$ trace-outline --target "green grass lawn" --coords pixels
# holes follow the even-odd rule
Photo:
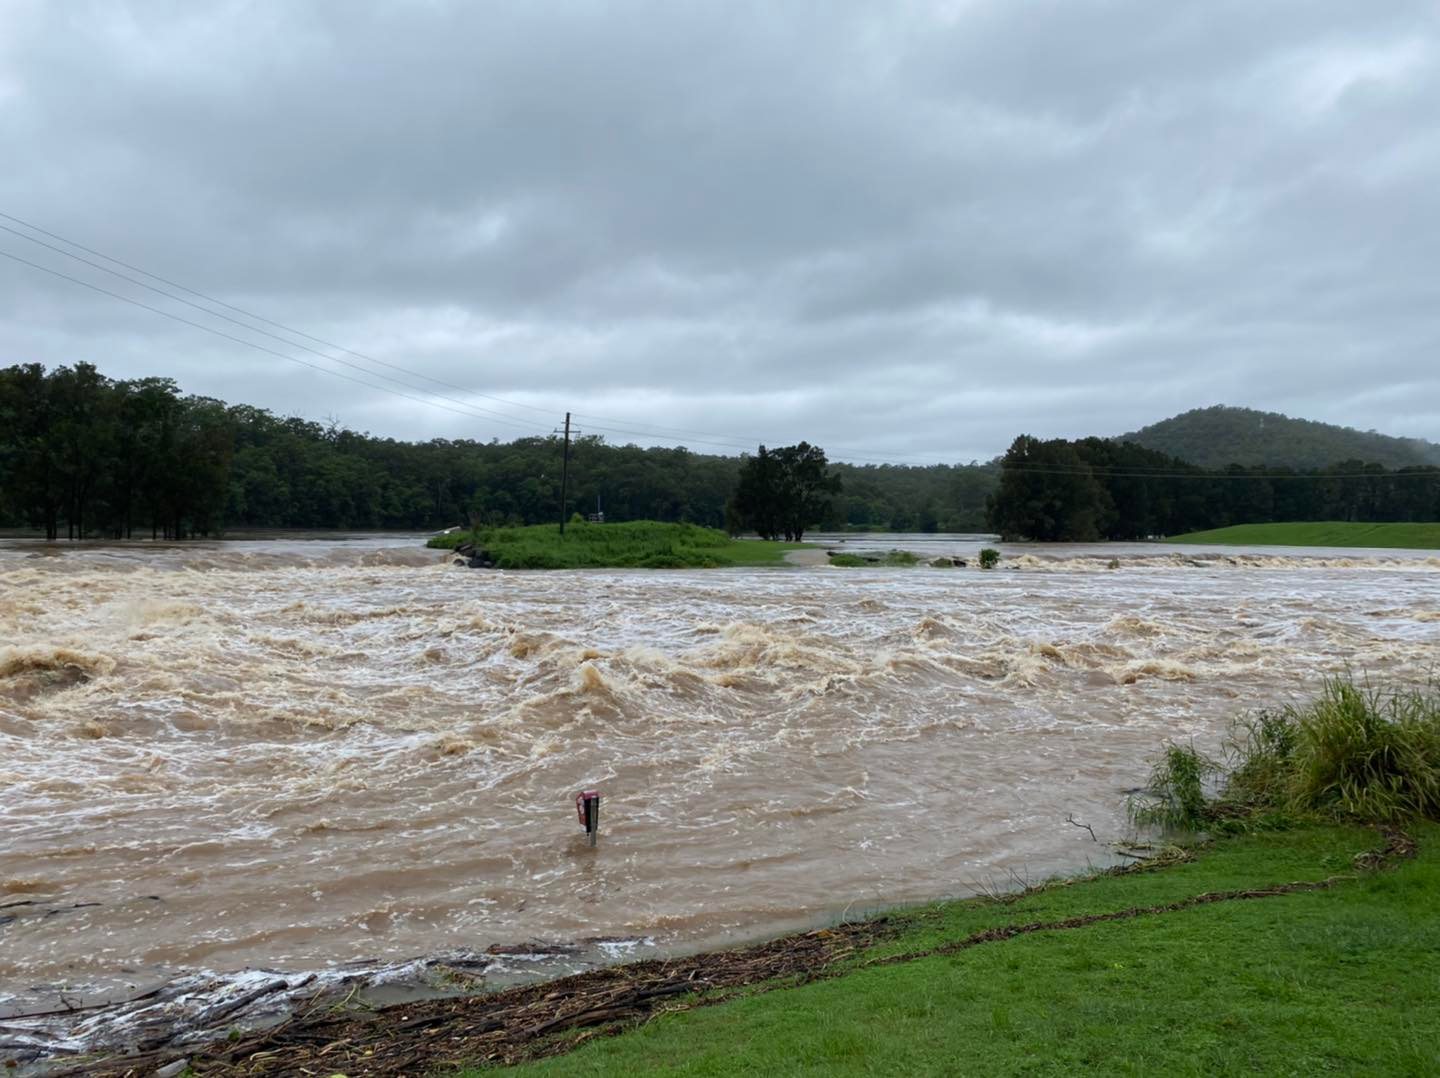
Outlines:
[[[877,552],[869,555],[862,555],[845,552],[833,555],[829,558],[828,564],[835,567],[848,568],[881,567],[911,567],[917,565],[921,559],[914,553],[897,549],[893,549],[882,554]]]
[[[500,569],[649,568],[700,568],[783,565],[787,552],[808,548],[809,544],[730,539],[724,532],[695,525],[641,521],[622,523],[569,523],[562,537],[558,525],[493,528],[434,536],[427,545],[448,550],[468,541],[487,551]]]
[[[1271,545],[1426,549],[1440,549],[1440,523],[1362,523],[1340,522],[1296,522],[1240,525],[1182,535],[1166,539],[1169,543],[1196,544]]]
[[[1316,827],[1222,839],[1194,861],[1151,872],[1097,878],[1031,893],[1015,901],[969,900],[908,912],[900,936],[855,961],[856,968],[838,978],[748,995],[716,1005],[664,1014],[618,1037],[595,1039],[572,1053],[517,1069],[523,1075],[942,1074],[1376,1074],[1419,1075],[1440,1072],[1440,826],[1416,826],[1421,856],[1378,874],[1355,870],[1353,855],[1380,845],[1375,831],[1352,827]],[[926,951],[986,929],[1171,903],[1205,893],[1339,876],[1348,878],[1323,891],[1227,901],[1074,928],[1040,931],[943,955],[866,968],[875,957]]]

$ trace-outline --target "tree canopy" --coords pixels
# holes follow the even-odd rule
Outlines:
[[[833,515],[833,498],[842,488],[842,479],[828,470],[826,455],[821,448],[802,442],[770,451],[762,444],[755,455],[743,458],[734,495],[726,507],[727,525],[732,532],[751,530],[763,538],[801,541],[808,527]]]
[[[553,521],[558,511],[561,445],[556,437],[528,437],[509,442],[449,439],[409,442],[357,433],[335,422],[321,423],[183,393],[169,378],[111,380],[89,363],[49,370],[35,363],[0,369],[0,526],[41,528],[51,537],[181,537],[244,528],[436,529],[457,524],[532,524]],[[582,437],[572,445],[570,507],[587,513],[601,507],[608,521],[648,519],[723,527],[743,460],[674,448],[608,444],[599,437]],[[984,504],[997,479],[994,465],[829,465],[827,473],[844,479],[844,491],[799,526],[974,530],[984,527]]]

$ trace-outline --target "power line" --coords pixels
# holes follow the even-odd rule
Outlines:
[[[434,378],[421,372],[376,358],[260,315],[154,273],[84,245],[0,210],[0,217],[107,261],[259,322],[381,366],[417,377],[441,386],[507,405],[547,415],[554,414],[549,410],[477,392],[469,388]],[[4,226],[0,227],[33,242],[40,242]],[[77,257],[61,250],[68,257]],[[147,288],[151,286],[136,282]]]
[[[599,426],[592,422],[591,429],[650,437],[660,437],[687,436],[687,441],[693,441],[697,443],[731,447],[745,450],[772,440],[750,435],[726,434],[642,423],[638,424],[631,423],[629,427],[613,427]],[[906,466],[931,466],[938,462],[930,461],[925,464],[917,464],[893,458],[908,456],[915,460],[917,455],[897,454],[890,458],[875,457],[853,451],[849,447],[831,445],[829,450],[842,454],[851,460],[860,460],[872,463]],[[617,423],[630,422],[592,414],[576,412],[576,418]],[[646,428],[639,431],[635,427]]]
[[[429,406],[441,408],[472,419],[487,418],[524,431],[535,436],[544,436],[532,429],[505,419],[500,420],[484,417],[430,400],[404,393],[336,371],[203,324],[124,295],[0,249],[0,256],[173,320],[254,349],[366,387]]]
[[[176,301],[212,317],[220,318],[249,332],[256,333],[360,372],[409,389],[445,400],[474,411],[477,418],[481,415],[509,420],[515,417],[473,405],[468,402],[430,391],[370,370],[348,361],[242,321],[130,276],[37,239],[0,223],[0,230],[14,235],[69,258]]]
[[[473,390],[398,364],[388,362],[268,318],[85,245],[1,210],[0,217],[35,232],[245,317],[354,357],[437,385],[508,406],[546,415],[553,414],[545,409]],[[493,416],[512,419],[520,418],[494,412],[402,382],[245,323],[44,242],[1,224],[4,231],[168,297],[211,315],[338,363],[404,387],[435,396]],[[632,422],[614,417],[576,413],[577,418],[592,419],[617,425],[591,428],[611,433],[669,440],[675,435],[686,436],[686,440],[718,447],[745,450],[769,440],[748,435],[725,434]],[[832,446],[832,450],[853,460],[902,466],[925,466],[848,451],[844,446]]]
[[[90,289],[99,293],[122,301],[223,338],[302,365],[348,381],[410,400],[440,408],[472,418],[485,418],[503,423],[508,426],[534,433],[533,429],[514,422],[515,418],[479,408],[440,394],[429,394],[435,397],[462,405],[466,411],[420,398],[341,373],[284,353],[203,324],[113,291],[0,249],[0,255],[16,262]],[[328,360],[344,365],[368,375],[381,378],[420,392],[429,392],[358,366],[302,344],[247,324],[218,312],[209,309],[156,287],[62,250],[51,245],[24,235],[16,230],[0,224],[0,229],[21,237],[46,248],[118,277],[132,283],[178,301],[214,317],[219,317],[250,332],[259,333],[292,347],[297,347]],[[615,427],[595,427],[594,429],[608,433],[629,434],[640,437],[655,437],[651,432]],[[749,448],[749,443],[727,442],[707,442],[707,444],[745,450]],[[0,217],[11,219],[10,215],[0,212]],[[489,399],[500,399],[481,394],[474,394]],[[881,463],[895,463],[888,460]],[[142,269],[136,272],[146,273]],[[340,349],[349,353],[348,349]],[[126,264],[113,260],[122,265]]]

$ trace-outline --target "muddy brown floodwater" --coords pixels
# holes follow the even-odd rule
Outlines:
[[[1440,560],[1423,554],[1352,556],[1201,555],[1102,547],[1008,558],[1008,569],[832,569],[515,573],[464,570],[404,539],[82,549],[53,555],[19,542],[0,550],[0,1000],[10,1014],[72,996],[126,995],[181,977],[244,986],[259,968],[303,975],[444,952],[526,951],[525,940],[593,941],[575,962],[746,938],[832,916],[1081,867],[1106,852],[1066,816],[1088,822],[1103,842],[1124,833],[1124,791],[1144,782],[1148,759],[1166,738],[1214,747],[1238,710],[1305,697],[1323,674],[1348,669],[1378,677],[1424,681],[1440,652]],[[586,848],[570,799],[584,785],[604,790],[599,848]]]

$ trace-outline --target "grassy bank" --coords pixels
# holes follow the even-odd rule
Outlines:
[[[557,524],[496,528],[434,536],[427,545],[450,550],[468,542],[486,553],[496,567],[506,569],[651,568],[700,568],[783,565],[786,552],[808,548],[807,544],[732,539],[723,532],[694,525],[639,521],[607,524],[569,523],[562,537]]]
[[[1406,838],[1349,823],[1236,833],[1196,849],[1160,846],[1151,862],[1081,880],[1040,886],[1018,895],[943,903],[727,952],[621,966],[487,995],[404,1004],[376,1012],[329,1005],[268,1031],[186,1050],[198,1075],[560,1075],[919,1074],[1440,1074],[1440,966],[1440,826],[1414,821]],[[152,1072],[178,1055],[171,1049],[91,1063],[86,1073],[116,1078]],[[541,1058],[497,1073],[493,1065]]]
[[[1186,534],[1170,538],[1165,542],[1183,544],[1265,545],[1375,548],[1440,549],[1440,523],[1362,523],[1340,522],[1297,522],[1289,523],[1249,524]]]
[[[1440,827],[1419,829],[1420,857],[1379,873],[1357,868],[1355,858],[1378,844],[1374,831],[1339,826],[1233,837],[1216,843],[1195,860],[1165,869],[1041,890],[1010,902],[974,901],[941,905],[903,915],[898,936],[855,960],[846,975],[661,1016],[619,1037],[594,1040],[568,1055],[518,1068],[523,1075],[744,1074],[1065,1074],[1080,1070],[1119,1074],[1336,1073],[1434,1074],[1440,1067],[1440,1015],[1432,1004],[1439,986],[1435,956],[1440,945]],[[1278,892],[1275,885],[1312,884],[1338,877],[1332,885]],[[938,951],[906,962],[897,956]]]

